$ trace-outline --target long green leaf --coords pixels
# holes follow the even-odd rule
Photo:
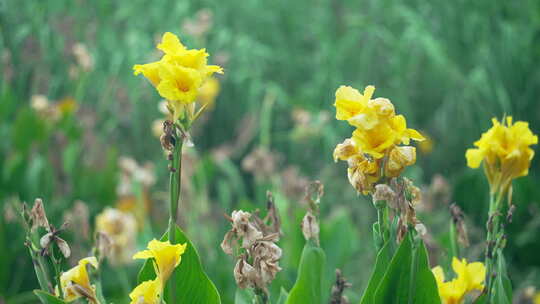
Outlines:
[[[494,304],[512,304],[512,288],[511,283],[507,275],[506,264],[502,252],[499,252],[499,255],[497,269],[497,276],[494,283],[492,299]]]
[[[40,299],[43,304],[66,304],[66,302],[51,294],[41,290],[34,290],[34,294]]]
[[[362,304],[369,304],[373,302],[373,297],[376,290],[383,276],[386,271],[389,264],[391,260],[391,254],[388,243],[385,243],[379,252],[377,256],[375,266],[372,273],[365,291],[360,302]]]
[[[304,247],[300,261],[297,280],[290,292],[286,302],[288,304],[299,304],[308,303],[313,304],[322,303],[321,290],[324,266],[326,257],[324,251],[309,240]]]
[[[196,249],[192,243],[180,228],[176,226],[176,240],[180,243],[187,243],[187,248],[185,252],[182,256],[182,262],[175,271],[173,275],[175,275],[177,284],[176,289],[176,298],[178,303],[207,304],[221,303],[220,296],[215,286],[206,274],[201,264],[200,258]],[[156,276],[152,262],[153,261],[147,260],[139,272],[138,279],[139,284],[148,280],[153,280]],[[163,241],[168,240],[168,235],[166,232],[161,239]],[[168,293],[165,291],[165,300],[168,301]]]
[[[436,284],[435,279],[429,267],[427,255],[427,251],[421,241],[416,249],[413,248],[410,236],[403,240],[399,248],[394,256],[375,293],[372,304],[403,304],[407,303],[422,304],[435,304],[440,303],[440,300]]]

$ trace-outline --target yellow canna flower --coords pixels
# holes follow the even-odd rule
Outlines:
[[[472,168],[478,168],[483,161],[485,170],[492,192],[500,190],[506,191],[512,180],[518,177],[528,175],[528,171],[534,152],[529,146],[538,143],[538,137],[532,133],[527,122],[520,121],[513,123],[511,115],[502,124],[495,118],[492,119],[493,127],[483,134],[479,140],[474,143],[477,148],[468,149],[466,152],[467,165]]]
[[[466,259],[460,260],[454,257],[452,261],[452,267],[454,271],[457,275],[457,279],[462,281],[466,287],[466,292],[474,290],[481,290],[484,288],[483,283],[485,279],[486,274],[486,270],[484,265],[480,262],[475,262],[468,264]]]
[[[200,90],[207,80],[210,77],[215,73],[223,73],[222,68],[216,65],[208,65],[207,60],[208,54],[205,49],[187,49],[174,34],[168,32],[163,35],[161,43],[156,47],[165,53],[163,57],[159,61],[141,65],[134,65],[134,74],[137,75],[142,73],[156,88],[159,94],[169,102],[174,110],[174,119],[178,119],[183,111],[186,104],[193,103],[197,98]]]
[[[148,250],[144,250],[137,253],[132,257],[135,259],[147,259],[154,258],[154,265],[159,278],[162,282],[166,282],[174,270],[181,262],[181,255],[185,252],[187,245],[186,243],[173,245],[168,241],[163,242],[154,239],[148,243]]]
[[[133,289],[129,296],[131,300],[130,304],[161,304],[161,296],[163,288],[163,284],[159,278],[143,282]]]
[[[372,191],[376,183],[380,180],[381,176],[380,164],[380,160],[373,159],[367,158],[362,154],[360,153],[348,159],[349,166],[348,171],[348,177],[349,181],[353,187],[356,191],[365,195]]]
[[[367,107],[367,103],[370,99],[375,89],[373,86],[367,86],[364,91],[363,95],[359,93],[359,91],[349,86],[342,86],[338,88],[335,94],[335,101],[334,105],[336,108],[336,120],[347,120],[355,116]]]
[[[483,283],[487,272],[482,262],[476,262],[468,264],[467,263],[466,259],[460,260],[454,257],[452,263],[452,267],[458,276],[455,279],[445,282],[445,277],[443,269],[439,266],[434,267],[432,271],[435,277],[437,283],[439,294],[443,304],[459,304],[463,303],[465,296],[470,292],[474,290],[481,290],[484,288]]]
[[[335,163],[338,160],[346,161],[350,158],[358,154],[360,154],[360,151],[355,144],[353,140],[349,138],[350,139],[346,139],[343,143],[337,145],[334,151],[333,156]]]
[[[84,297],[93,303],[97,303],[95,291],[95,287],[91,285],[87,269],[87,264],[91,264],[94,268],[98,268],[98,263],[96,257],[88,257],[80,260],[78,265],[66,272],[63,272],[60,278],[60,283],[65,301],[70,302],[79,298]]]
[[[397,115],[386,121],[378,124],[369,130],[357,128],[353,133],[353,139],[363,152],[369,154],[375,158],[382,158],[389,149],[395,145],[402,143],[407,145],[410,143],[410,139],[421,141],[425,138],[416,130],[407,128],[405,117],[401,115]]]
[[[412,166],[416,161],[416,149],[411,146],[397,146],[390,151],[389,156],[385,164],[385,176],[390,177],[397,177],[404,170],[406,166]]]

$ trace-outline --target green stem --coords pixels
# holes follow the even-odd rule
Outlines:
[[[488,217],[487,228],[487,243],[485,263],[486,265],[486,282],[487,298],[490,299],[492,290],[493,280],[494,268],[498,259],[498,251],[496,247],[497,238],[500,232],[500,206],[503,195],[501,190],[499,193],[490,193],[490,201]]]
[[[450,235],[450,244],[451,252],[453,257],[459,258],[460,255],[459,248],[457,240],[457,234],[455,225],[452,219],[450,222],[450,229],[449,227]]]
[[[32,260],[36,274],[38,281],[42,290],[51,292],[50,291],[48,285],[48,281],[45,269],[43,266],[43,262],[41,257],[35,253],[33,249],[32,250],[31,245],[29,245],[29,250]]]
[[[181,189],[181,170],[182,156],[183,138],[176,137],[176,143],[174,147],[173,154],[170,177],[170,211],[168,231],[170,244],[176,244],[176,227],[178,211],[178,207]],[[176,303],[175,299],[176,279],[174,272],[170,279],[169,292],[170,290],[170,303]]]
[[[60,278],[61,274],[60,265],[60,259],[56,259],[54,252],[54,246],[50,246],[50,257],[53,264],[53,266],[55,273],[55,278],[57,286],[58,286],[59,298],[63,299],[64,297],[63,295],[63,291],[61,287],[61,282]]]
[[[255,288],[254,290],[255,296],[255,303],[260,304],[266,304],[269,302],[268,295],[265,291],[259,288]]]

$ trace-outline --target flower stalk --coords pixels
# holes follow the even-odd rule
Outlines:
[[[178,208],[181,191],[181,177],[182,157],[183,139],[176,136],[179,133],[174,132],[175,137],[174,148],[171,155],[172,157],[170,169],[170,208],[168,232],[169,240],[171,244],[176,244],[176,226],[178,214]],[[170,281],[169,289],[170,291],[170,298],[173,304],[175,303],[176,285],[176,277],[173,275]]]
[[[491,297],[493,281],[496,275],[495,272],[495,266],[499,260],[500,248],[499,235],[504,234],[504,229],[500,222],[500,216],[501,214],[500,209],[503,196],[503,190],[496,193],[490,192],[490,200],[488,218],[486,226],[487,230],[487,238],[485,262],[486,268],[486,292],[489,299]]]

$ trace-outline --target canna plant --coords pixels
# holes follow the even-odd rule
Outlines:
[[[486,272],[486,283],[482,297],[477,301],[481,303],[512,303],[512,290],[510,281],[507,274],[503,253],[506,241],[504,226],[511,222],[513,211],[515,207],[512,202],[512,180],[527,175],[534,152],[530,146],[538,143],[538,137],[532,133],[527,122],[519,121],[513,123],[513,117],[509,116],[501,123],[495,118],[491,119],[493,126],[486,132],[474,144],[476,148],[468,149],[465,154],[468,167],[477,168],[482,164],[490,187],[489,192],[490,196],[488,216],[488,220],[486,224],[487,236],[485,256]],[[506,198],[507,204],[502,204]],[[503,217],[506,211],[507,216]]]
[[[411,142],[423,142],[426,138],[415,129],[407,128],[406,117],[397,113],[392,101],[385,98],[373,98],[375,87],[367,86],[362,93],[349,86],[340,86],[335,93],[336,119],[347,123],[354,128],[352,135],[334,148],[333,159],[347,162],[347,178],[357,194],[371,197],[378,219],[373,225],[373,242],[377,255],[369,280],[362,293],[360,304],[463,304],[474,299],[474,303],[511,303],[511,289],[502,252],[505,242],[502,200],[508,200],[508,222],[512,211],[512,179],[526,175],[534,152],[529,146],[537,143],[537,138],[523,121],[514,124],[509,116],[503,124],[493,119],[493,127],[465,153],[469,167],[476,168],[483,164],[490,186],[490,199],[485,262],[469,262],[460,256],[456,240],[468,244],[462,211],[456,206],[451,207],[453,218],[450,227],[452,237],[451,264],[456,278],[448,279],[442,266],[430,267],[424,239],[428,230],[417,217],[416,209],[421,199],[420,189],[403,175],[404,170],[416,163],[416,149]],[[169,162],[169,209],[167,229],[160,238],[151,240],[145,249],[131,256],[131,252],[105,243],[110,242],[124,248],[132,248],[138,219],[108,208],[97,217],[96,243],[93,255],[82,259],[71,269],[62,272],[62,261],[70,256],[70,246],[59,236],[66,225],[58,229],[48,222],[42,200],[37,199],[31,210],[23,209],[22,213],[26,230],[26,243],[33,261],[40,288],[34,292],[44,304],[55,304],[83,300],[95,304],[107,304],[101,285],[100,263],[104,257],[118,264],[126,263],[126,258],[145,260],[137,278],[138,284],[125,298],[132,304],[191,303],[221,303],[221,296],[205,272],[194,244],[177,224],[181,195],[182,149],[191,144],[190,128],[212,103],[219,86],[214,74],[224,72],[220,66],[208,64],[206,49],[187,49],[173,33],[165,33],[157,46],[164,54],[159,61],[133,66],[134,74],[145,76],[166,101],[167,119],[160,124],[160,142]],[[320,206],[324,191],[322,182],[313,182],[306,189],[306,212],[299,225],[305,242],[300,256],[295,282],[290,286],[280,286],[280,295],[271,295],[270,287],[282,273],[282,257],[287,253],[278,242],[288,236],[283,234],[280,215],[273,195],[267,191],[266,216],[262,217],[259,211],[234,210],[230,216],[225,216],[231,225],[221,244],[222,250],[234,259],[233,277],[238,287],[234,304],[278,304],[325,303],[327,299],[333,304],[350,303],[343,291],[351,286],[336,268],[336,279],[325,277],[326,254],[321,246],[320,233],[322,224]],[[330,291],[323,289],[335,282]]]

